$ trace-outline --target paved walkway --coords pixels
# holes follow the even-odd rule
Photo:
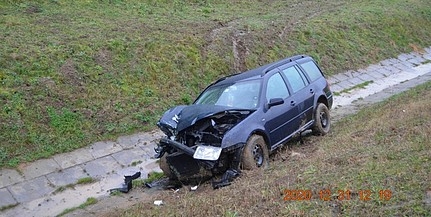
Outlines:
[[[124,175],[131,175],[138,171],[142,173],[144,179],[150,171],[160,171],[155,159],[152,159],[157,139],[161,138],[163,133],[156,131],[119,137],[116,141],[108,141],[96,142],[88,147],[76,150],[72,152],[58,155],[21,166],[17,169],[0,169],[0,208],[5,209],[0,212],[0,216],[53,216],[57,215],[66,209],[78,206],[84,202],[90,197],[104,197],[109,195],[107,190],[117,187],[121,187]],[[337,118],[337,111],[372,94],[380,92],[387,88],[415,78],[421,80],[427,79],[431,81],[431,47],[425,49],[423,53],[417,53],[401,54],[396,58],[385,60],[361,70],[342,73],[328,78],[332,91],[336,93],[333,112]],[[79,179],[90,177],[98,181],[91,184],[80,185],[74,185]],[[61,187],[74,184],[73,188],[67,188],[63,191],[55,191]],[[354,88],[364,84],[365,82],[369,84],[364,88]],[[394,94],[389,92],[388,95]]]

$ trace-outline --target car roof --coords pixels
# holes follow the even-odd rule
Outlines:
[[[255,78],[262,77],[268,72],[271,70],[281,66],[288,63],[299,60],[300,59],[306,58],[311,60],[311,57],[310,57],[306,55],[298,55],[290,57],[272,63],[261,66],[257,68],[246,71],[241,73],[235,74],[221,78],[215,82],[211,85],[209,86],[229,84],[235,83],[242,80],[254,79]]]

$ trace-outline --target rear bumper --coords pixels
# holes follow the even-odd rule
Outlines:
[[[333,95],[331,91],[328,96],[328,93],[327,95],[328,105],[328,109],[331,109],[333,104]]]

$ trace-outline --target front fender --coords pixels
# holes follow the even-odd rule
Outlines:
[[[226,133],[222,139],[221,148],[228,150],[232,150],[237,148],[242,147],[246,144],[249,137],[257,132],[259,132],[259,134],[264,134],[265,137],[267,137],[267,133],[263,126],[261,126],[254,124],[251,125],[246,122],[244,122],[237,125]]]

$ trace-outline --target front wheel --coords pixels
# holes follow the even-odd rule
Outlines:
[[[323,103],[319,103],[315,112],[315,120],[313,128],[313,131],[317,134],[325,135],[329,132],[330,128],[330,115],[328,107]]]
[[[241,159],[242,167],[242,168],[247,170],[251,170],[259,168],[267,168],[269,163],[269,154],[266,142],[265,141],[262,136],[256,135],[252,135],[247,142],[247,143],[244,148]]]
[[[166,153],[160,158],[159,163],[160,169],[161,169],[166,177],[167,177],[171,180],[175,180],[176,178],[171,171],[171,170],[166,158],[168,154]]]

